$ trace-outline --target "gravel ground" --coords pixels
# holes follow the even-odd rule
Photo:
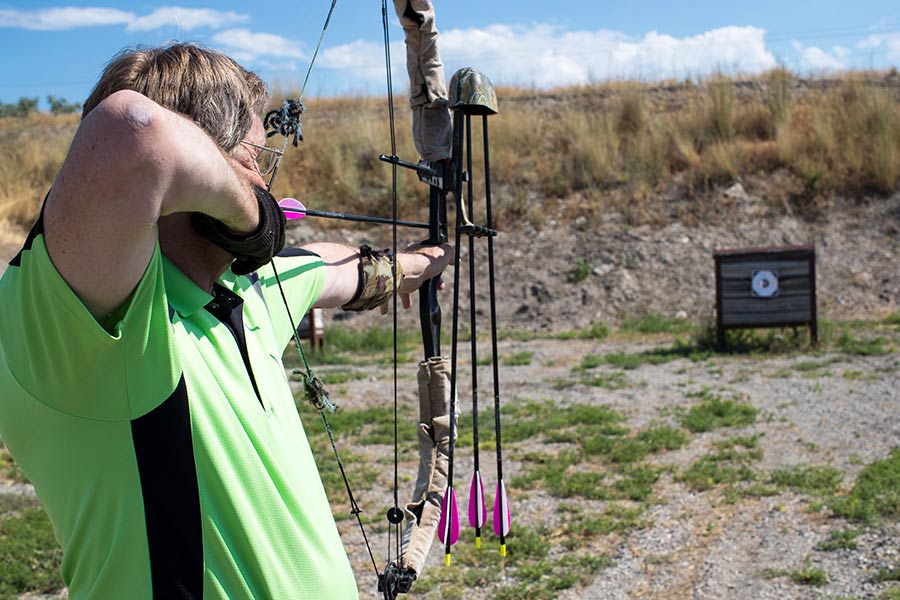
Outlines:
[[[651,462],[659,466],[684,466],[715,450],[713,443],[734,436],[758,435],[762,457],[752,468],[761,473],[795,465],[831,465],[844,473],[842,488],[849,491],[863,466],[885,457],[900,444],[900,355],[873,357],[815,353],[757,357],[723,356],[700,362],[682,359],[627,371],[628,386],[617,391],[577,385],[558,391],[551,382],[568,376],[584,355],[622,351],[633,352],[666,345],[653,343],[540,340],[528,342],[503,342],[501,356],[523,351],[535,352],[530,366],[505,367],[501,373],[504,402],[552,399],[562,405],[581,403],[607,405],[628,416],[627,426],[634,430],[662,421],[672,423],[675,410],[699,402],[688,394],[705,388],[750,404],[759,411],[755,424],[741,429],[727,428],[691,435],[688,446],[655,456]],[[866,527],[810,509],[816,498],[786,490],[769,497],[741,497],[735,502],[726,501],[721,487],[697,493],[667,474],[655,485],[653,498],[642,518],[648,525],[593,539],[591,551],[613,557],[612,565],[596,573],[590,582],[559,593],[558,599],[773,599],[875,598],[898,582],[876,583],[871,580],[878,569],[900,568],[900,528],[895,521]],[[552,532],[565,516],[559,505],[579,501],[584,512],[602,511],[605,502],[555,498],[547,490],[510,490],[514,527],[547,525]],[[373,577],[354,522],[341,521],[342,532],[357,571],[363,598],[379,598],[371,589]],[[371,405],[382,393],[389,397],[388,383],[375,376],[341,386],[344,407]],[[855,550],[822,551],[815,547],[833,532],[862,527]],[[823,569],[829,581],[821,587],[792,582],[786,574],[805,568]],[[460,481],[470,477],[470,449],[460,449]],[[508,453],[514,457],[542,444],[539,439],[512,445]],[[443,569],[442,549],[435,546],[429,558],[429,569]],[[513,458],[504,466],[507,482],[521,472],[522,465]],[[366,447],[368,460],[384,459],[390,448]],[[367,498],[360,502],[368,514],[380,515],[383,507]],[[492,598],[495,590],[472,588],[465,597]],[[826,366],[812,372],[792,367],[812,360]],[[376,557],[384,544],[383,536],[373,536]],[[414,401],[403,389],[408,386],[401,382],[401,403]],[[490,467],[483,468],[486,487],[493,478]],[[413,475],[412,465],[407,463],[405,475]],[[423,597],[441,598],[434,590]],[[510,542],[510,554],[515,553],[515,539]],[[463,399],[468,391],[460,384]]]

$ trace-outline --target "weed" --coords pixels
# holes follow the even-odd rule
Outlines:
[[[618,372],[610,373],[596,373],[585,376],[581,379],[581,383],[593,387],[598,387],[606,389],[620,389],[625,388],[629,385],[624,373]]]
[[[844,332],[837,341],[837,346],[843,351],[849,354],[864,356],[879,356],[888,354],[892,352],[887,340],[883,337],[866,338],[859,338],[855,337],[848,332]]]
[[[578,330],[572,330],[561,332],[555,336],[559,339],[565,340],[572,339],[592,339],[596,340],[603,339],[609,336],[610,331],[608,326],[604,323],[595,323],[586,329]]]
[[[49,593],[57,591],[63,587],[59,574],[62,553],[55,539],[52,527],[43,509],[30,506],[33,501],[23,499],[19,509],[0,515],[0,565],[0,598],[15,598],[27,593]]]
[[[835,497],[829,506],[837,515],[865,522],[872,522],[880,518],[895,518],[900,516],[900,449],[894,449],[886,459],[874,462],[867,466],[861,471],[853,488],[847,495]]]
[[[506,366],[523,366],[530,365],[534,354],[532,351],[520,351],[504,358],[502,363]]]
[[[647,314],[637,315],[626,317],[622,322],[620,326],[621,331],[626,332],[647,334],[662,333],[670,333],[674,334],[683,333],[687,333],[693,330],[693,324],[688,319],[676,317],[668,317],[655,313],[649,313]]]
[[[843,473],[831,466],[796,465],[789,467],[775,470],[770,476],[771,482],[777,485],[791,488],[802,493],[820,496],[829,495],[837,492],[843,479]]]
[[[19,482],[28,482],[28,479],[16,463],[7,449],[4,444],[0,440],[0,474],[11,480]]]
[[[798,584],[819,587],[826,585],[830,579],[827,571],[822,569],[813,567],[807,564],[801,568],[788,573],[789,579],[793,582]]]
[[[812,567],[807,560],[802,567],[796,570],[774,569],[764,569],[758,575],[770,579],[782,577],[786,577],[796,584],[820,587],[826,585],[830,579],[828,573],[821,569]]]
[[[715,395],[704,400],[700,404],[692,406],[681,419],[681,424],[693,433],[707,432],[715,429],[725,427],[744,427],[755,422],[758,410],[749,404],[728,400],[723,400]]]
[[[841,550],[852,550],[857,548],[856,538],[863,532],[856,529],[847,529],[849,530],[835,531],[831,532],[828,539],[816,545],[816,549],[827,552]]]
[[[873,581],[879,583],[889,581],[900,581],[900,567],[888,568],[881,567],[873,578]]]
[[[587,261],[581,258],[578,258],[568,276],[569,283],[579,283],[587,279],[591,272],[591,266]]]

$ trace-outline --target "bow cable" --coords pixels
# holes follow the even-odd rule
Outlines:
[[[299,335],[298,329],[273,258],[270,263],[292,331],[292,335],[304,369],[294,369],[291,373],[291,378],[302,383],[307,400],[316,408],[320,415],[341,475],[351,507],[351,512],[355,517],[363,537],[376,577],[379,572],[361,517],[362,511],[356,501],[338,451],[333,432],[325,412],[335,412],[338,408],[330,399],[324,385],[309,364],[305,355]],[[281,109],[270,110],[264,117],[264,126],[268,131],[267,138],[279,133],[283,136],[282,147],[266,189],[271,190],[290,138],[294,147],[303,139],[301,117],[305,109],[302,100],[304,93],[330,21],[336,6],[337,0],[332,0],[323,28],[297,99],[286,99]],[[395,342],[395,369],[396,367],[396,340]]]
[[[393,332],[393,406],[394,416],[393,447],[394,458],[393,489],[393,506],[387,511],[388,529],[388,548],[387,563],[399,558],[401,553],[401,534],[400,527],[405,517],[399,505],[399,438],[398,427],[399,417],[398,380],[397,289],[394,285],[392,304]],[[386,0],[382,0],[381,4],[389,120],[391,156],[397,156],[394,107],[388,14]],[[397,176],[397,163],[391,163],[392,246],[392,274],[396,282],[397,232],[398,206],[397,199],[398,178]],[[390,598],[394,591],[385,585],[382,590],[386,599]]]

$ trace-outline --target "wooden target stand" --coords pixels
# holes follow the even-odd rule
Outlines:
[[[815,251],[813,246],[790,246],[786,247],[753,248],[718,251],[714,253],[716,275],[717,347],[721,350],[725,345],[725,333],[726,329],[801,326],[809,326],[812,344],[817,344],[817,325],[815,275]]]
[[[324,347],[325,335],[323,310],[320,308],[313,308],[308,311],[298,325],[297,332],[300,338],[310,340],[312,351],[322,351]]]

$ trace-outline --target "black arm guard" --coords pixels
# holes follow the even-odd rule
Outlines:
[[[192,213],[192,227],[202,236],[233,255],[236,259],[232,266],[232,271],[238,275],[249,274],[266,264],[283,249],[285,242],[285,229],[286,219],[283,212],[273,196],[265,189],[259,186],[252,185],[259,207],[259,224],[255,232],[242,236],[231,233],[221,221],[203,213]]]

